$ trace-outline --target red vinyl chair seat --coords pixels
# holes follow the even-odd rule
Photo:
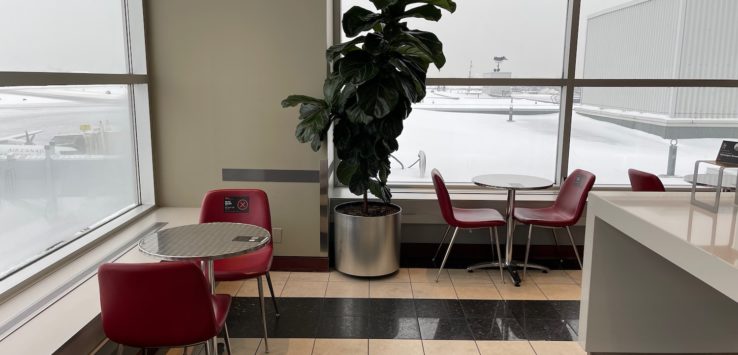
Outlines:
[[[236,281],[264,275],[270,270],[272,262],[273,248],[271,243],[254,252],[249,253],[245,255],[216,260],[214,261],[215,279],[219,281]]]
[[[577,222],[578,216],[565,213],[559,209],[552,207],[540,208],[515,208],[514,213],[514,218],[518,221],[525,224],[529,224],[547,227],[564,227],[572,225]]]
[[[212,302],[215,318],[216,325],[218,329],[218,334],[223,327],[224,327],[228,314],[232,299],[230,295],[224,294],[217,294],[212,296]]]
[[[143,348],[173,347],[182,346],[203,342],[218,335],[224,327],[231,302],[230,295],[212,295],[208,281],[198,266],[188,262],[168,262],[166,263],[110,263],[101,265],[98,270],[102,326],[107,337],[118,344]]]
[[[630,183],[631,183],[632,191],[645,192],[665,192],[665,188],[659,177],[653,174],[646,172],[634,169],[629,169],[628,172]]]
[[[471,209],[452,207],[454,219],[452,226],[462,228],[483,228],[501,226],[505,225],[505,221],[504,218],[497,210],[485,208],[477,208]]]

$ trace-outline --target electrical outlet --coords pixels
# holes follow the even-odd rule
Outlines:
[[[273,244],[274,243],[281,243],[282,241],[282,236],[283,232],[282,228],[274,228],[273,226],[272,231]]]

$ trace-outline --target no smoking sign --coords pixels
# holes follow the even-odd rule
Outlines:
[[[250,206],[249,200],[249,196],[230,196],[224,198],[224,213],[248,213]]]

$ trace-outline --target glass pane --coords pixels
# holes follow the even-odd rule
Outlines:
[[[581,103],[575,104],[572,125],[572,135],[569,170],[583,168],[597,174],[597,184],[629,184],[627,169],[634,168],[660,175],[665,184],[685,185],[684,176],[693,173],[695,160],[714,160],[717,155],[722,139],[738,139],[738,88],[581,88]]]
[[[663,79],[738,79],[738,40],[738,0],[688,0],[684,1],[664,0],[639,1],[623,0],[583,0],[581,7],[577,77],[590,79],[607,78]]]
[[[55,246],[67,243],[93,225],[123,209],[138,204],[136,172],[127,86],[50,86],[46,87],[12,87],[0,88],[0,226],[0,245],[0,279],[10,271],[32,261]]]
[[[77,0],[60,1],[56,0],[3,0],[0,15],[0,71],[67,72],[127,73],[124,34],[124,26],[121,1]]]
[[[408,21],[409,27],[434,32],[443,43],[447,62],[440,72],[433,67],[428,73],[429,77],[457,78],[516,77],[561,78],[562,73],[567,4],[567,0],[486,0],[484,1],[457,1],[457,10],[454,14],[443,13],[443,18],[437,23],[414,19]],[[371,10],[376,10],[368,0],[341,0],[343,12],[356,4]],[[499,72],[494,57],[506,57],[499,64]]]
[[[447,182],[470,183],[475,175],[494,173],[525,174],[554,179],[559,116],[559,88],[537,87],[428,87],[428,93],[423,102],[416,104],[410,117],[404,121],[404,129],[399,138],[400,149],[393,154],[399,161],[392,161],[392,173],[389,179],[393,182],[430,182],[430,169],[437,168],[442,172]],[[418,159],[422,160],[413,166]]]

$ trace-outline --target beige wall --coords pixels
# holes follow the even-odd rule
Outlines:
[[[281,109],[280,100],[292,93],[320,95],[326,67],[325,60],[328,4],[326,0],[148,0],[147,5],[147,28],[157,202],[160,206],[175,207],[198,206],[203,195],[209,189],[230,187],[259,188],[266,190],[271,202],[273,226],[283,228],[283,242],[276,245],[276,255],[322,256],[319,247],[319,185],[315,183],[286,183],[222,182],[221,168],[318,170],[325,153],[315,153],[295,140],[294,131],[297,120],[297,109]]]

